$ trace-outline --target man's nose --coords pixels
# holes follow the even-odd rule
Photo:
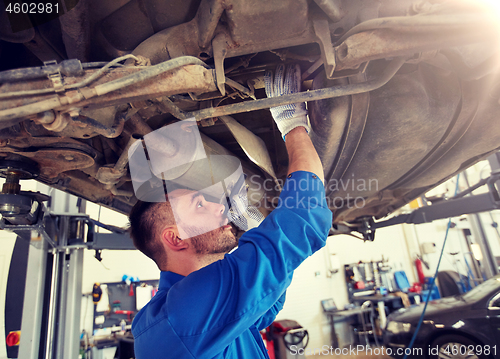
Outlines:
[[[213,210],[216,215],[221,215],[223,214],[225,210],[225,206],[222,204],[217,203],[213,202],[209,203],[211,204]]]

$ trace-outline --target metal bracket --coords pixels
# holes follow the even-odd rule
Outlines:
[[[225,96],[225,83],[226,81],[224,69],[224,60],[227,54],[227,37],[225,33],[221,32],[222,33],[217,34],[212,41],[212,45],[214,61],[216,77],[217,86],[222,96]]]
[[[53,71],[46,76],[51,80],[51,81],[53,85],[56,92],[60,92],[64,91],[63,81],[59,67],[55,66],[54,67],[54,71]],[[48,67],[49,66],[57,65],[57,61],[53,60],[45,62],[44,61],[44,66]]]
[[[336,67],[336,63],[335,54],[332,43],[331,38],[328,22],[327,20],[314,20],[313,22],[314,30],[318,40],[324,65],[327,78],[331,79]]]
[[[373,223],[373,218],[369,217],[367,217],[362,219],[362,223],[361,227],[360,227],[356,230],[363,235],[363,240],[366,241],[374,241],[375,235],[375,228],[373,227],[374,221]]]

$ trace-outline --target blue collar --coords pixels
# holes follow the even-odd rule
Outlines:
[[[179,274],[167,271],[163,271],[160,273],[160,277],[159,286],[158,290],[170,289],[173,285],[185,277]]]

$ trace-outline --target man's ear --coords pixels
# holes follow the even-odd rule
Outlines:
[[[177,251],[189,248],[188,243],[179,237],[179,233],[176,225],[166,227],[162,230],[161,237],[163,243],[170,249],[174,251]]]

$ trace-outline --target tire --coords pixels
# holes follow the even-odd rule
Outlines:
[[[432,354],[429,358],[433,359],[489,359],[490,357],[487,352],[485,355],[485,346],[467,337],[457,334],[450,334],[448,335],[444,335],[439,337],[433,341],[429,349]],[[434,353],[437,347],[438,351],[437,355]]]

